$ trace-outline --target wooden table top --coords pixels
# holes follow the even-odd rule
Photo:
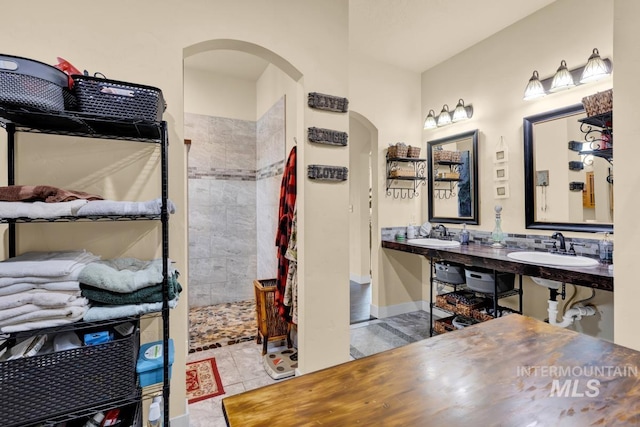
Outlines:
[[[223,408],[229,427],[271,426],[443,426],[554,426],[603,426],[640,424],[640,352],[589,336],[553,326],[529,317],[513,314],[384,352],[223,399]]]

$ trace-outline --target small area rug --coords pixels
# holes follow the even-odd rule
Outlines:
[[[363,326],[355,326],[351,328],[350,349],[350,353],[353,358],[357,359],[402,346],[417,341],[416,339],[393,327],[385,323],[382,322],[378,323],[374,323]]]
[[[256,339],[257,328],[256,311],[256,303],[252,300],[199,307],[191,307],[189,311],[189,353],[211,349]]]
[[[188,403],[190,404],[220,395],[225,394],[222,384],[216,365],[215,358],[209,358],[203,360],[187,363],[186,370],[186,384]]]

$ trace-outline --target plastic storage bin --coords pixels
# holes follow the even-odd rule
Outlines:
[[[127,337],[95,346],[86,346],[45,354],[8,361],[0,362],[0,394],[2,402],[0,406],[0,424],[4,427],[24,426],[69,412],[104,404],[125,398],[132,398],[137,394],[135,368],[138,351],[139,333],[135,332]]]
[[[479,292],[493,294],[495,289],[494,284],[494,274],[493,270],[474,267],[474,268],[465,268],[466,284],[469,289]],[[497,272],[496,275],[498,293],[506,292],[514,289],[514,285],[515,273]]]
[[[162,340],[141,345],[137,363],[136,370],[139,376],[139,382],[141,387],[163,382],[163,349]],[[171,372],[174,359],[174,349],[173,340],[169,338],[169,378],[171,378]]]
[[[453,284],[461,284],[465,283],[465,270],[463,266],[450,263],[443,262],[439,262],[435,264],[436,278],[440,281]]]
[[[6,105],[10,107],[18,107],[33,110],[56,111],[64,111],[66,106],[73,103],[72,96],[68,90],[68,78],[66,74],[57,68],[41,62],[21,57],[0,54],[0,105]]]

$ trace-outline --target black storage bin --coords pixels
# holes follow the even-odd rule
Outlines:
[[[84,113],[101,116],[107,118],[113,118],[152,121],[154,122],[161,121],[165,105],[161,90],[154,87],[82,75],[72,75],[74,85],[73,89],[77,102],[77,109],[80,113]]]
[[[495,290],[494,285],[494,270],[477,267],[465,268],[466,286],[470,289],[479,292],[493,294]],[[498,293],[506,292],[514,289],[515,274],[506,272],[496,272],[495,279],[497,283],[497,289]]]
[[[0,424],[4,427],[22,426],[31,424],[71,412],[135,396],[137,392],[135,371],[139,341],[139,333],[137,330],[129,336],[99,345],[82,347],[8,361],[0,362],[0,394],[2,402],[0,406]]]
[[[73,97],[68,89],[68,76],[60,70],[47,64],[30,59],[15,56],[0,54],[0,104],[13,108],[25,108],[30,110],[61,111],[70,108],[74,101]]]

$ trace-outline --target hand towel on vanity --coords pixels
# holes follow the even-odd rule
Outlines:
[[[149,261],[145,261],[134,258],[117,258],[110,260],[97,261],[89,264],[81,271],[78,279],[82,283],[97,288],[122,293],[128,293],[136,290],[155,285],[163,281],[162,264],[162,259],[157,259]],[[173,274],[175,270],[169,266],[169,275]]]
[[[77,212],[77,216],[123,215],[157,215],[161,214],[162,199],[156,199],[142,202],[103,200],[91,201],[80,208]],[[176,208],[174,204],[171,200],[167,200],[167,212],[174,215]]]
[[[39,276],[52,277],[67,276],[79,273],[87,264],[93,261],[97,261],[100,258],[86,251],[68,251],[66,252],[31,252],[15,257],[0,262],[0,277],[20,277]]]
[[[49,203],[37,201],[35,202],[10,202],[0,201],[0,218],[27,218],[34,219],[43,218],[47,219],[68,216],[75,216],[80,208],[89,202],[83,199],[71,200],[73,201],[54,203]]]

